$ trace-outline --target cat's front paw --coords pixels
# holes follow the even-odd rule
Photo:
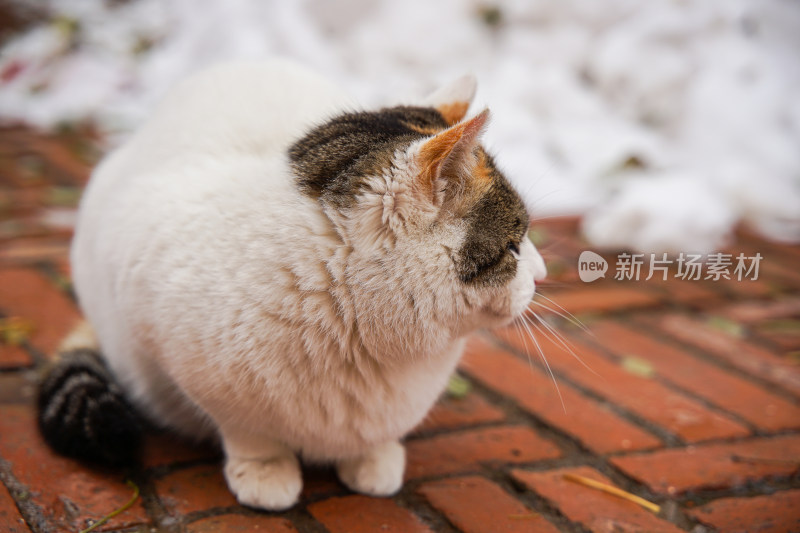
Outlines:
[[[405,450],[399,442],[390,442],[374,448],[364,455],[355,459],[344,460],[337,464],[337,470],[340,480],[349,488],[354,491],[374,496],[390,496],[398,492],[402,485],[405,466]]]
[[[295,504],[298,500],[302,485],[301,471],[296,457],[292,455],[268,459],[248,459],[228,458],[224,471],[228,486],[241,504],[264,509],[278,511],[287,509]]]

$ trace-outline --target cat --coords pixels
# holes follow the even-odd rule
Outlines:
[[[363,112],[332,83],[290,61],[276,60],[214,66],[177,85],[128,142],[104,159],[93,174],[81,202],[71,255],[75,293],[87,322],[68,337],[39,390],[39,428],[50,446],[64,454],[111,466],[136,461],[142,418],[193,439],[217,439],[225,453],[224,476],[241,504],[271,510],[287,509],[297,502],[302,485],[299,460],[334,464],[341,482],[354,491],[377,496],[394,495],[402,486],[406,455],[400,440],[422,420],[446,386],[463,350],[465,336],[478,329],[506,324],[525,311],[545,270],[542,258],[527,236],[530,217],[521,198],[480,143],[490,111],[465,118],[475,91],[475,78],[466,75],[414,104]]]

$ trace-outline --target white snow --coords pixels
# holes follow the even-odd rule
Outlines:
[[[793,0],[604,0],[437,1],[315,0],[268,2],[241,0],[135,0],[119,3],[78,0],[48,0],[53,19],[10,41],[0,52],[0,118],[23,120],[47,129],[65,120],[94,119],[114,144],[124,139],[173,82],[206,65],[223,60],[281,55],[296,58],[338,81],[368,106],[407,102],[468,71],[479,77],[476,111],[487,105],[494,111],[487,141],[505,172],[527,196],[536,217],[581,212],[585,234],[595,246],[627,247],[646,252],[710,252],[726,242],[734,225],[743,220],[768,237],[800,243],[800,3]],[[490,8],[499,13],[499,24],[489,24]]]

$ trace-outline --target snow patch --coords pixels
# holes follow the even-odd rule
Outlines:
[[[438,1],[306,0],[295,2],[256,2],[245,0],[170,1],[138,0],[123,3],[50,0],[47,4],[54,19],[6,43],[0,56],[0,116],[50,128],[63,121],[94,119],[108,135],[112,145],[123,141],[173,83],[204,66],[224,60],[285,55],[301,61],[341,83],[367,106],[408,102],[465,73],[474,73],[480,82],[475,110],[490,104],[494,119],[486,141],[498,153],[498,163],[525,194],[536,216],[582,212],[586,234],[595,246],[624,247],[646,252],[673,251],[709,252],[725,243],[736,223],[746,221],[767,237],[800,243],[800,131],[800,4],[791,0],[672,0],[587,2],[583,0]]]

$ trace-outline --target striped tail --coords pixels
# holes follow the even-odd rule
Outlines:
[[[124,397],[122,391],[105,365],[96,347],[75,347],[74,343],[61,352],[57,361],[49,370],[40,383],[38,398],[38,424],[45,441],[55,450],[64,455],[104,466],[122,466],[135,464],[142,439],[142,426],[136,412]]]

